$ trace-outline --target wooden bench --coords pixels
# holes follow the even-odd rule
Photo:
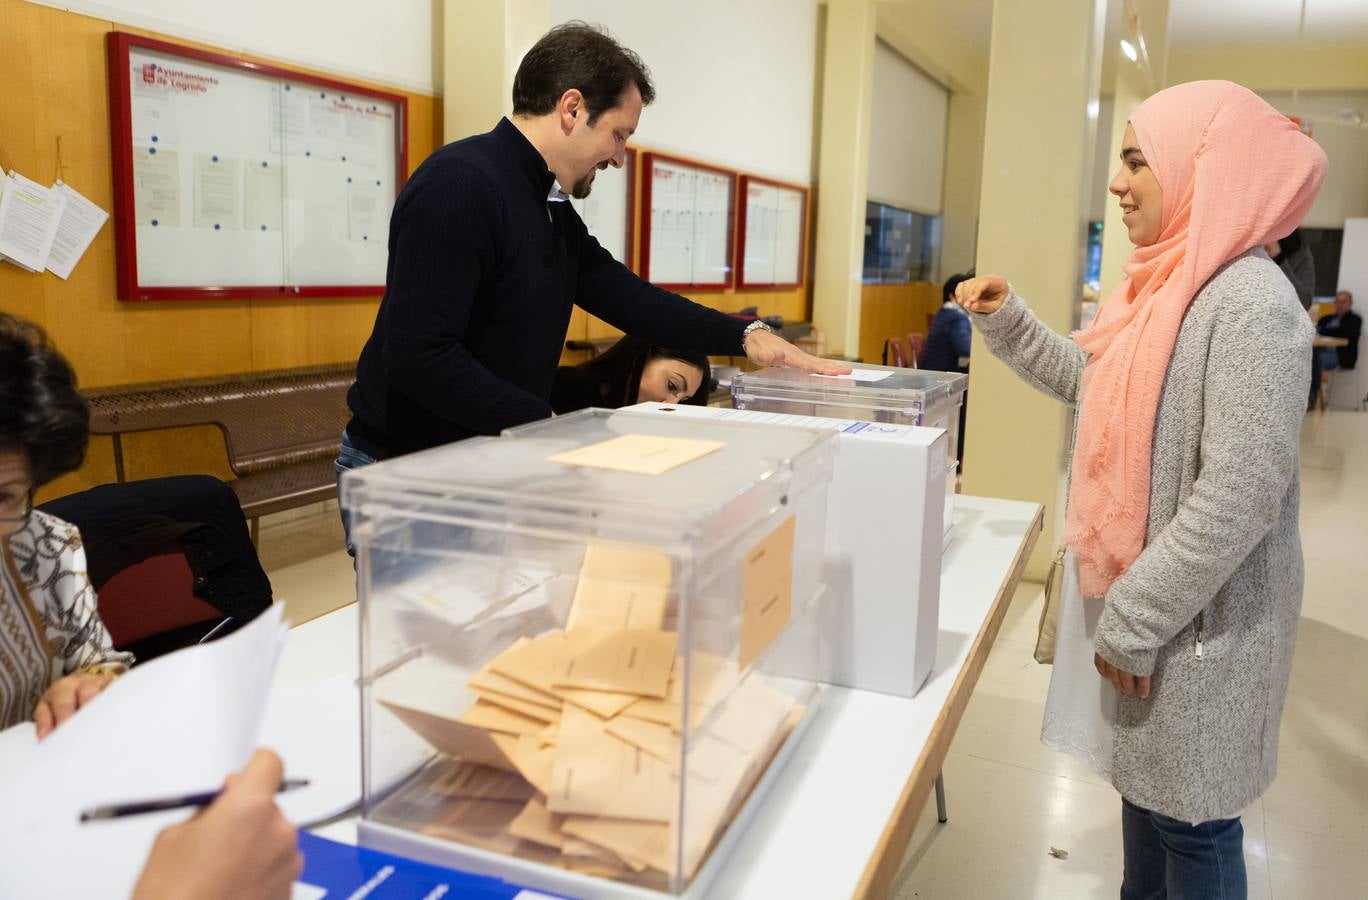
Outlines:
[[[117,481],[126,481],[121,434],[213,424],[223,432],[230,467],[237,477],[230,482],[250,523],[253,541],[257,540],[260,516],[336,497],[335,458],[339,450],[341,433],[350,416],[344,397],[354,378],[354,364],[346,363],[83,390],[91,409],[91,433],[112,436]]]

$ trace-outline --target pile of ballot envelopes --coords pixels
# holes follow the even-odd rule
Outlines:
[[[441,753],[375,810],[373,818],[433,836],[582,873],[660,886],[675,878],[690,879],[804,713],[804,706],[779,684],[751,668],[744,645],[736,656],[723,656],[680,645],[669,603],[670,561],[664,554],[590,545],[587,550],[565,627],[519,637],[465,679],[458,710],[407,701],[401,688],[378,692],[379,702]],[[434,659],[406,666],[408,678],[437,682],[457,669]]]

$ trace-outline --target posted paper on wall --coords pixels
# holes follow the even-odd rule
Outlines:
[[[174,228],[180,226],[181,196],[181,180],[177,153],[173,151],[159,151],[155,148],[135,148],[133,152],[135,189],[135,224]]]
[[[240,227],[240,161],[209,154],[196,154],[194,162],[194,223],[196,228],[233,229]]]
[[[38,184],[12,171],[3,181],[3,192],[0,196],[0,254],[22,267],[38,273],[44,269],[57,232],[67,198],[61,193]]]
[[[46,262],[46,268],[64,280],[69,278],[74,268],[108,218],[108,213],[65,183],[58,181],[52,190],[65,197],[65,205],[51,249]]]

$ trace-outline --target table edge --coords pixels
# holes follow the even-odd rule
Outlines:
[[[891,854],[891,850],[905,848],[910,841],[918,818],[929,794],[934,777],[926,777],[939,771],[987,658],[987,654],[995,641],[1011,599],[1022,579],[1026,565],[1043,530],[1044,507],[1036,503],[1034,516],[1023,537],[1010,569],[999,590],[932,728],[930,736],[905,784],[853,895],[857,898],[885,898],[901,864],[902,852]]]

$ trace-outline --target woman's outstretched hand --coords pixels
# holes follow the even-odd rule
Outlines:
[[[1009,296],[1009,286],[1006,279],[996,275],[989,275],[972,278],[960,283],[956,288],[954,300],[968,312],[980,314],[990,314],[996,312]]]

